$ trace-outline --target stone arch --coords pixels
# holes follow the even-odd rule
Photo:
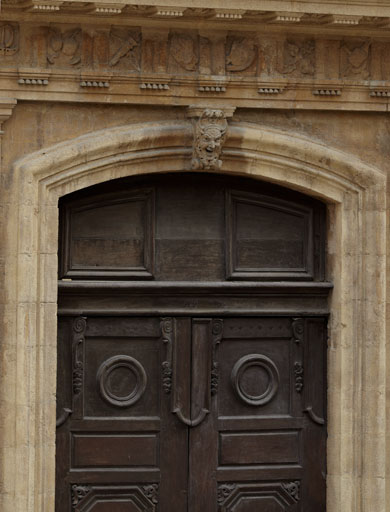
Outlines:
[[[287,134],[281,131],[250,124],[232,123],[222,156],[223,162],[221,173],[243,175],[274,182],[320,198],[329,204],[328,256],[330,278],[335,282],[330,306],[332,311],[329,347],[329,430],[328,455],[328,512],[381,512],[385,510],[385,458],[386,454],[385,419],[386,352],[385,331],[385,176],[377,169],[348,154],[307,139]],[[7,233],[6,318],[3,358],[7,358],[7,371],[2,376],[1,399],[6,411],[0,439],[2,448],[3,508],[4,512],[54,512],[56,344],[57,247],[58,198],[77,189],[121,177],[152,172],[181,171],[189,169],[192,151],[192,126],[188,120],[123,126],[91,133],[28,155],[14,164]],[[15,468],[15,474],[6,468]]]

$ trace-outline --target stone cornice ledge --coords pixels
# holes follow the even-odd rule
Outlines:
[[[97,0],[87,3],[82,0],[72,0],[68,1],[56,0],[2,0],[0,8],[4,14],[16,10],[42,15],[48,15],[57,16],[61,14],[93,15],[99,17],[117,17],[121,15],[135,17],[166,19],[187,19],[212,20],[231,23],[248,22],[286,25],[290,26],[299,25],[346,27],[360,26],[374,28],[381,28],[390,26],[390,3],[386,0],[352,0],[341,2],[337,0],[319,1],[300,0],[296,1],[276,0],[240,0],[238,8],[236,0],[191,0],[175,0],[171,3],[166,0]]]
[[[13,110],[17,103],[17,100],[13,98],[0,97],[0,126],[10,117],[11,117]],[[4,133],[0,129],[0,134]]]
[[[239,11],[277,11],[303,13],[310,12],[321,14],[351,15],[372,16],[390,16],[390,5],[388,0],[345,0],[341,2],[338,0],[298,0],[294,1],[284,0],[240,0],[238,9],[237,4],[237,0],[208,0],[175,0],[171,2],[164,0],[103,0],[103,3],[108,5],[115,4],[119,6],[150,7],[157,7],[175,11],[176,8],[180,9],[192,7],[196,9],[225,9]],[[25,6],[29,3],[33,3],[34,0],[2,0],[4,6],[10,5],[15,6]],[[48,4],[55,3],[60,5],[64,2],[57,0],[43,0],[35,3]],[[71,4],[78,4],[85,5],[85,0],[71,0]]]

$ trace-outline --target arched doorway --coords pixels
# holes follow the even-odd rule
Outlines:
[[[321,203],[301,194],[253,180],[187,173],[119,180],[89,188],[64,197],[61,202],[57,424],[57,512],[68,510],[110,512],[149,510],[188,512],[242,511],[325,510],[326,324],[328,283],[324,282],[324,208]]]

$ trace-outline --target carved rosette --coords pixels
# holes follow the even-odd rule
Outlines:
[[[297,503],[300,499],[300,481],[291,481],[293,482],[285,483],[284,482],[283,487]]]
[[[201,113],[198,120],[195,125],[194,130],[194,136],[193,151],[191,165],[192,169],[199,170],[219,170],[222,165],[222,161],[220,157],[222,152],[222,148],[225,141],[228,127],[225,110],[218,109],[206,108]]]
[[[73,363],[72,376],[73,392],[76,396],[82,391],[84,366],[83,361],[83,346],[85,339],[86,321],[86,317],[79,317],[74,320],[73,325]]]
[[[81,485],[73,484],[71,488],[71,496],[72,508],[76,508],[76,507],[82,499],[90,493],[92,489],[89,485]]]
[[[172,377],[173,373],[172,366],[172,360],[173,338],[173,318],[162,318],[160,323],[161,327],[162,339],[163,343],[166,344],[166,360],[162,362],[162,383],[165,394],[170,394],[172,387]]]

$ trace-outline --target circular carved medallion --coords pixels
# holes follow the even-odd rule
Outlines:
[[[255,406],[265,405],[272,400],[278,391],[279,381],[279,374],[276,366],[271,359],[263,355],[257,354],[249,354],[239,359],[235,364],[232,370],[231,379],[233,387],[238,397],[247,404]]]
[[[127,407],[136,403],[141,397],[146,389],[147,381],[146,373],[140,362],[130,356],[122,355],[118,355],[108,359],[101,364],[97,373],[97,381],[100,393],[103,399],[114,406],[121,407]]]

